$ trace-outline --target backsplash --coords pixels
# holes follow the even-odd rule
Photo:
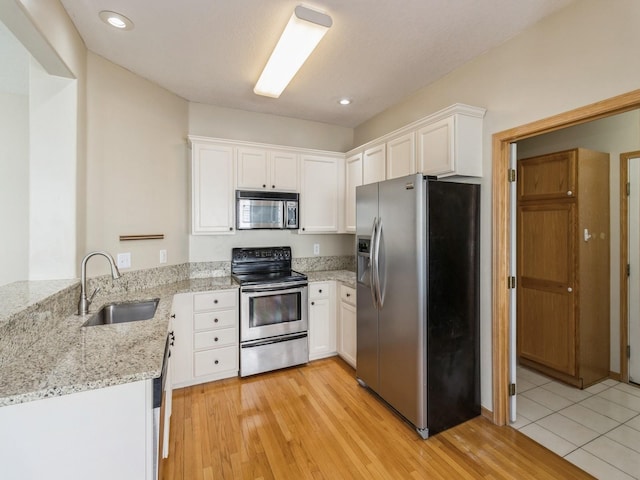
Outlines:
[[[292,265],[294,270],[305,272],[333,270],[344,270],[355,271],[355,257],[352,255],[340,256],[322,257],[318,256],[298,258],[293,258]]]

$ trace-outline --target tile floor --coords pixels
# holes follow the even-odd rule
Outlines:
[[[640,479],[640,388],[612,380],[607,380],[583,390],[571,387],[524,368],[518,366],[517,383],[517,420],[512,426],[541,444],[599,479],[613,480],[618,479]]]

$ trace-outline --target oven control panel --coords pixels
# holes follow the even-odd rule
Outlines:
[[[291,259],[291,247],[262,247],[258,248],[232,248],[232,261],[236,263],[246,263],[258,261],[283,261],[287,261]]]

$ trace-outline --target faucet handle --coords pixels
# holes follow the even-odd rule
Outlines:
[[[91,303],[93,299],[100,289],[100,287],[97,287],[93,292],[90,297],[89,296],[88,302]]]

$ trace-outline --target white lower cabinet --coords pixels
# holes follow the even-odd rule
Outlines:
[[[335,290],[335,282],[310,282],[308,299],[309,303],[309,360],[314,360],[334,355],[336,354],[336,323]]]
[[[340,285],[340,300],[338,325],[337,352],[343,359],[356,369],[357,334],[356,297],[356,291],[351,287],[344,285]]]
[[[238,298],[239,294],[237,289],[231,289],[197,293],[175,294],[173,308],[175,316],[173,320],[173,328],[175,335],[175,343],[172,351],[173,367],[173,387],[177,388],[237,376],[239,365],[239,329]]]
[[[152,408],[153,394],[152,379],[124,384],[7,406],[0,407],[0,457],[2,461],[2,479],[42,479],[53,480],[86,479],[98,480],[131,479],[154,480],[154,468],[153,413]]]

